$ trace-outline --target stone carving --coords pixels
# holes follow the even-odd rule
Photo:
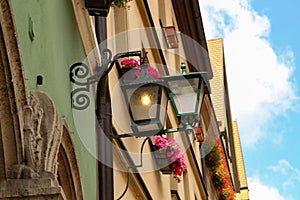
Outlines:
[[[23,131],[24,139],[25,161],[26,165],[33,169],[34,170],[38,173],[40,173],[41,169],[41,155],[43,138],[41,136],[41,123],[43,115],[43,110],[38,103],[34,96],[31,96],[30,101],[31,106],[27,105],[23,110],[24,118],[24,124]]]
[[[13,165],[10,169],[9,174],[9,178],[14,179],[32,179],[39,178],[39,174],[38,174],[31,168],[25,165]]]
[[[62,122],[55,109],[54,104],[47,94],[40,91],[32,91],[28,98],[28,105],[24,106],[23,113],[24,118],[22,139],[24,152],[24,165],[16,165],[10,168],[10,178],[28,179],[29,178],[43,177],[56,178],[57,170],[57,157],[61,141],[62,133]]]

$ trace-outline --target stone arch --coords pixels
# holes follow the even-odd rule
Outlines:
[[[21,164],[23,161],[22,136],[21,132],[22,114],[22,109],[27,103],[25,87],[25,83],[21,59],[13,16],[10,0],[2,0],[0,3],[0,179],[6,179],[8,175],[8,170],[11,165],[16,164]]]
[[[39,91],[33,91],[27,94],[26,89],[22,62],[12,8],[10,0],[1,0],[0,3],[0,189],[0,199],[20,198],[29,199],[83,199],[83,194],[74,146],[66,122],[59,116],[51,99],[47,94]],[[37,150],[42,154],[36,157],[36,149],[40,144],[42,148]],[[33,141],[38,144],[32,144]]]
[[[74,199],[79,200],[83,199],[83,195],[80,175],[76,157],[74,146],[70,133],[70,132],[67,126],[66,122],[63,122],[63,129],[62,138],[59,150],[58,157],[58,170],[57,172],[59,185],[61,186],[64,192],[64,198],[67,199]]]

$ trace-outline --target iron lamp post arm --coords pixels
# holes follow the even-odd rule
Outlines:
[[[127,179],[127,183],[125,189],[121,195],[116,199],[118,200],[122,199],[126,193],[129,187],[130,179],[130,171],[131,169],[135,169],[139,167],[142,167],[143,165],[143,157],[142,155],[144,147],[147,141],[151,139],[148,137],[146,137],[143,142],[141,147],[140,154],[140,164],[138,165],[132,165],[128,166],[127,174],[128,173]]]
[[[101,62],[102,60],[101,66],[96,67],[95,75],[89,77],[90,73],[90,69],[88,65],[83,62],[77,62],[71,65],[69,75],[71,81],[75,87],[71,92],[71,105],[73,109],[79,110],[83,110],[87,108],[90,104],[90,98],[88,93],[91,91],[92,85],[97,82],[102,78],[108,75],[108,74],[118,60],[120,58],[132,56],[138,56],[141,58],[141,51],[136,51],[121,53],[116,54],[112,60],[112,52],[108,49],[104,49],[101,53],[102,57],[101,58]]]

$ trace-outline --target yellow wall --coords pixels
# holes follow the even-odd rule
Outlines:
[[[143,28],[151,26],[144,6],[143,1],[133,1],[129,3],[130,9],[113,8],[110,13],[108,19],[108,29],[109,47],[114,53],[139,50],[143,47],[148,51],[148,58],[151,66],[156,67],[163,75],[163,69],[161,59],[156,48],[157,48],[151,29]],[[154,170],[156,166],[155,162],[150,153],[150,149],[147,143],[143,152],[143,167],[138,169],[143,180],[153,199],[171,199],[171,189],[177,190],[182,199],[204,199],[205,195],[201,181],[198,176],[196,167],[190,151],[186,151],[184,155],[188,168],[187,172],[183,175],[181,184],[176,183],[171,175],[164,175],[158,170]],[[158,27],[157,32],[162,49],[168,66],[173,73],[179,70],[181,60],[185,62],[185,57],[181,42],[178,49],[167,49],[160,27],[159,18],[164,26],[174,25],[178,30],[172,6],[171,0],[153,0],[148,2],[150,10],[156,27]],[[124,102],[119,86],[119,79],[117,70],[113,69],[109,75],[112,100],[113,119],[113,123],[119,134],[130,132],[130,125],[129,116],[126,110],[123,106]],[[128,164],[124,156],[125,153],[116,148],[119,155],[114,155],[114,164],[116,168],[114,172],[115,194],[116,199],[124,190],[126,185],[127,177],[126,172]],[[140,164],[139,153],[144,138],[127,138],[122,141],[136,164]],[[123,199],[141,199],[145,198],[137,180],[133,174],[131,183],[128,190]],[[168,137],[173,137],[185,148],[187,148],[187,142],[183,133],[168,134]],[[168,114],[168,121],[174,129],[178,126],[176,118],[173,112],[169,105]],[[199,143],[195,142],[191,137],[198,162],[198,166],[201,166],[199,147]]]

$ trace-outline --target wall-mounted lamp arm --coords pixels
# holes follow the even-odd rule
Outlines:
[[[133,56],[139,56],[141,59],[141,51],[136,51],[121,53],[116,54],[112,60],[112,52],[108,49],[104,49],[101,53],[101,66],[96,67],[95,74],[89,77],[90,73],[90,67],[86,64],[82,62],[76,62],[70,67],[70,71],[69,75],[70,77],[70,81],[77,87],[71,91],[71,102],[72,108],[79,110],[84,110],[89,106],[90,102],[90,98],[88,94],[91,88],[91,85],[99,81],[103,77],[107,76],[113,67],[116,62],[121,58]]]
[[[101,77],[105,77],[110,72],[114,65],[118,60],[118,59],[126,57],[139,56],[141,59],[141,51],[131,51],[133,52],[128,52],[120,53],[116,54],[113,58],[113,60],[109,61],[107,70],[106,70],[102,73]],[[108,53],[112,54],[110,53],[112,52],[108,49],[107,49],[103,50],[103,51],[102,55]]]
[[[125,189],[118,199],[116,200],[119,200],[123,198],[127,191],[129,187],[130,179],[130,171],[131,169],[135,169],[139,167],[142,167],[143,165],[143,156],[142,158],[143,149],[147,141],[151,139],[148,137],[146,137],[143,142],[141,147],[140,154],[140,164],[138,165],[132,165],[128,166],[127,174],[128,172],[127,183]]]

